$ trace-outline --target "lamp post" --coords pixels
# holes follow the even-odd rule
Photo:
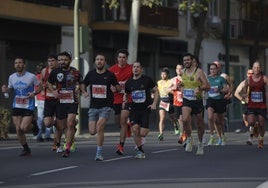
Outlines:
[[[79,9],[79,0],[75,0],[74,7],[74,61],[75,67],[78,71],[79,69]],[[78,108],[78,120],[79,120],[77,125],[76,126],[77,128],[76,135],[80,135],[81,130],[80,123],[80,108]]]
[[[230,0],[226,0],[226,22],[225,27],[226,31],[225,32],[225,73],[228,74],[229,74],[229,63],[230,59],[229,50],[229,38],[230,22]]]

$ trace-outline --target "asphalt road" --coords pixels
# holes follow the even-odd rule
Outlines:
[[[165,139],[161,142],[157,140],[157,132],[151,132],[147,138],[144,148],[146,155],[146,159],[134,159],[135,152],[133,139],[128,137],[125,148],[125,155],[119,157],[115,152],[115,147],[119,138],[117,133],[106,133],[103,155],[105,160],[101,162],[94,160],[96,146],[95,137],[84,134],[76,139],[77,151],[71,154],[70,158],[62,158],[60,154],[50,151],[51,142],[38,143],[28,134],[29,144],[32,151],[32,157],[18,157],[21,148],[15,138],[5,141],[0,141],[0,187],[33,187],[37,188],[50,187],[82,187],[115,188],[119,187],[136,188],[159,188],[164,186],[170,188],[176,187],[185,188],[251,188],[256,187],[268,180],[268,145],[261,150],[257,148],[257,141],[251,146],[244,145],[248,135],[244,133],[237,134],[233,132],[227,132],[228,141],[226,146],[206,146],[204,156],[195,156],[196,147],[191,153],[186,153],[183,147],[177,143],[177,138],[171,131],[167,131],[165,135]]]

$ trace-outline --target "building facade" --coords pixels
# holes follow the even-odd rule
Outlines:
[[[74,0],[1,0],[0,13],[0,22],[2,26],[0,32],[0,61],[2,69],[0,76],[1,83],[6,83],[9,74],[13,72],[13,58],[17,55],[22,55],[26,58],[28,70],[34,72],[37,64],[45,61],[48,54],[63,51],[74,52],[73,12]],[[206,21],[205,31],[199,56],[203,69],[207,73],[209,64],[216,60],[221,62],[225,67],[226,57],[226,49],[228,45],[229,51],[228,71],[235,85],[245,78],[246,72],[252,62],[254,52],[257,50],[258,58],[267,71],[268,39],[268,24],[266,18],[268,7],[266,1],[261,7],[256,0],[243,1],[237,0],[230,0],[230,6],[227,1],[217,0],[211,0]],[[138,46],[138,54],[137,59],[145,64],[145,73],[156,80],[160,79],[160,69],[168,66],[174,75],[176,64],[181,63],[181,57],[186,52],[193,52],[195,43],[196,31],[193,26],[191,13],[183,13],[178,10],[178,0],[163,0],[163,6],[150,8],[142,6],[140,12]],[[115,64],[115,52],[119,49],[128,47],[129,22],[131,10],[131,0],[120,0],[120,6],[116,9],[111,9],[101,0],[95,0],[85,1],[81,0],[79,12],[80,36],[80,67],[84,76],[88,70],[93,67],[93,60],[96,53],[100,51],[106,54],[108,58],[108,65]],[[230,107],[234,112],[230,114],[230,120],[241,119],[241,107],[239,102],[234,99]],[[9,103],[1,96],[0,100],[1,104]],[[86,113],[86,104],[82,109],[81,113]],[[228,19],[227,12],[229,7],[230,19]],[[230,25],[227,32],[226,24]]]

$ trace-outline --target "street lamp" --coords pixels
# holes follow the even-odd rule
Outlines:
[[[76,69],[79,70],[79,0],[75,0],[74,7],[74,64]],[[76,135],[80,135],[81,130],[80,121],[80,108],[78,108],[78,113],[77,117],[79,121],[78,120],[77,128]]]

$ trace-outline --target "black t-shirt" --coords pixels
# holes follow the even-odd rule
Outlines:
[[[152,105],[151,89],[152,89],[156,86],[154,82],[150,77],[143,75],[139,78],[140,79],[135,80],[132,78],[127,81],[125,85],[125,92],[131,95],[132,101],[133,101],[131,107],[134,110],[143,110],[147,108],[151,103]]]
[[[119,84],[114,74],[114,73],[111,72],[107,70],[104,73],[100,74],[96,72],[96,69],[92,70],[93,71],[88,72],[83,82],[86,86],[90,85],[90,98],[91,96],[90,108],[94,108],[111,107],[113,106],[113,102],[114,98],[113,93],[110,88],[112,84],[114,86],[119,85]]]
[[[80,75],[80,71],[73,67],[72,68],[71,66],[69,70],[65,70],[61,68],[57,68],[51,71],[51,72],[48,78],[48,82],[52,84],[57,88],[59,92],[62,91],[70,91],[74,94],[74,98],[75,102],[78,102],[78,97],[75,91],[76,86],[82,83],[83,79],[81,73]]]

